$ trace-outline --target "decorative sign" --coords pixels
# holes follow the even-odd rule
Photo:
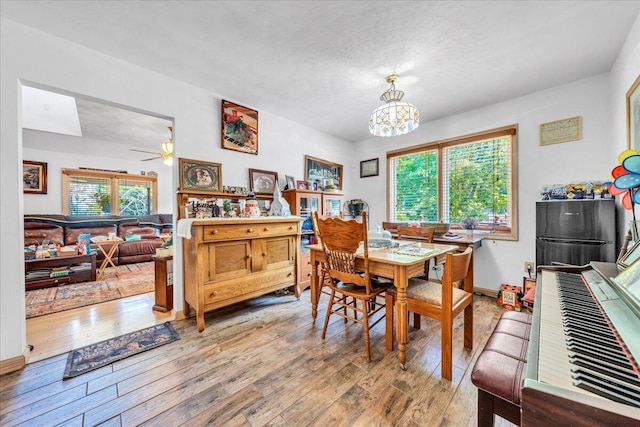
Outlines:
[[[578,140],[582,139],[581,132],[581,116],[580,116],[555,121],[541,124],[540,125],[540,145],[542,146]]]

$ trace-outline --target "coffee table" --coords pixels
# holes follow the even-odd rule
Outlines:
[[[70,275],[51,278],[49,277],[29,280],[25,280],[25,290],[55,286],[66,283],[73,283],[89,281],[96,281],[96,254],[54,257],[39,259],[25,260],[25,273],[33,270],[76,265],[83,263],[90,263],[90,270],[70,272]]]

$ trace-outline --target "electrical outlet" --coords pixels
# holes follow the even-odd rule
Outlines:
[[[524,266],[524,271],[525,273],[529,273],[533,275],[535,272],[535,263],[531,261],[525,261]]]

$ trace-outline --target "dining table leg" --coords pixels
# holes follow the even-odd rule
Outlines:
[[[311,251],[310,257],[311,267],[311,276],[310,295],[312,307],[312,318],[316,320],[317,314],[317,309],[319,298],[319,293],[318,274],[317,267],[318,269],[318,264],[316,260],[315,251]]]
[[[402,369],[406,370],[406,350],[408,339],[408,322],[407,299],[407,294],[408,280],[406,266],[396,265],[394,267],[394,284],[397,289],[397,296],[395,309],[396,315],[396,335],[398,343],[398,358]]]

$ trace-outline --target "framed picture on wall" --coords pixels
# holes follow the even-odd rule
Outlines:
[[[47,194],[47,163],[23,160],[23,192],[26,194],[30,193],[33,194]]]
[[[362,178],[366,177],[379,176],[379,158],[374,159],[366,160],[360,162],[360,177]]]
[[[626,94],[627,131],[627,138],[628,140],[627,147],[636,150],[640,150],[640,74],[634,82]]]
[[[256,155],[258,154],[258,111],[224,100],[222,100],[221,113],[222,111],[221,130],[222,134],[221,139],[223,148]]]
[[[338,190],[342,190],[343,172],[343,167],[342,165],[306,155],[305,158],[305,179],[310,182],[314,190],[321,190],[327,179],[329,179]]]
[[[221,179],[222,175],[221,164],[181,158],[179,160],[179,191],[185,191],[208,192],[222,192],[222,183]]]

